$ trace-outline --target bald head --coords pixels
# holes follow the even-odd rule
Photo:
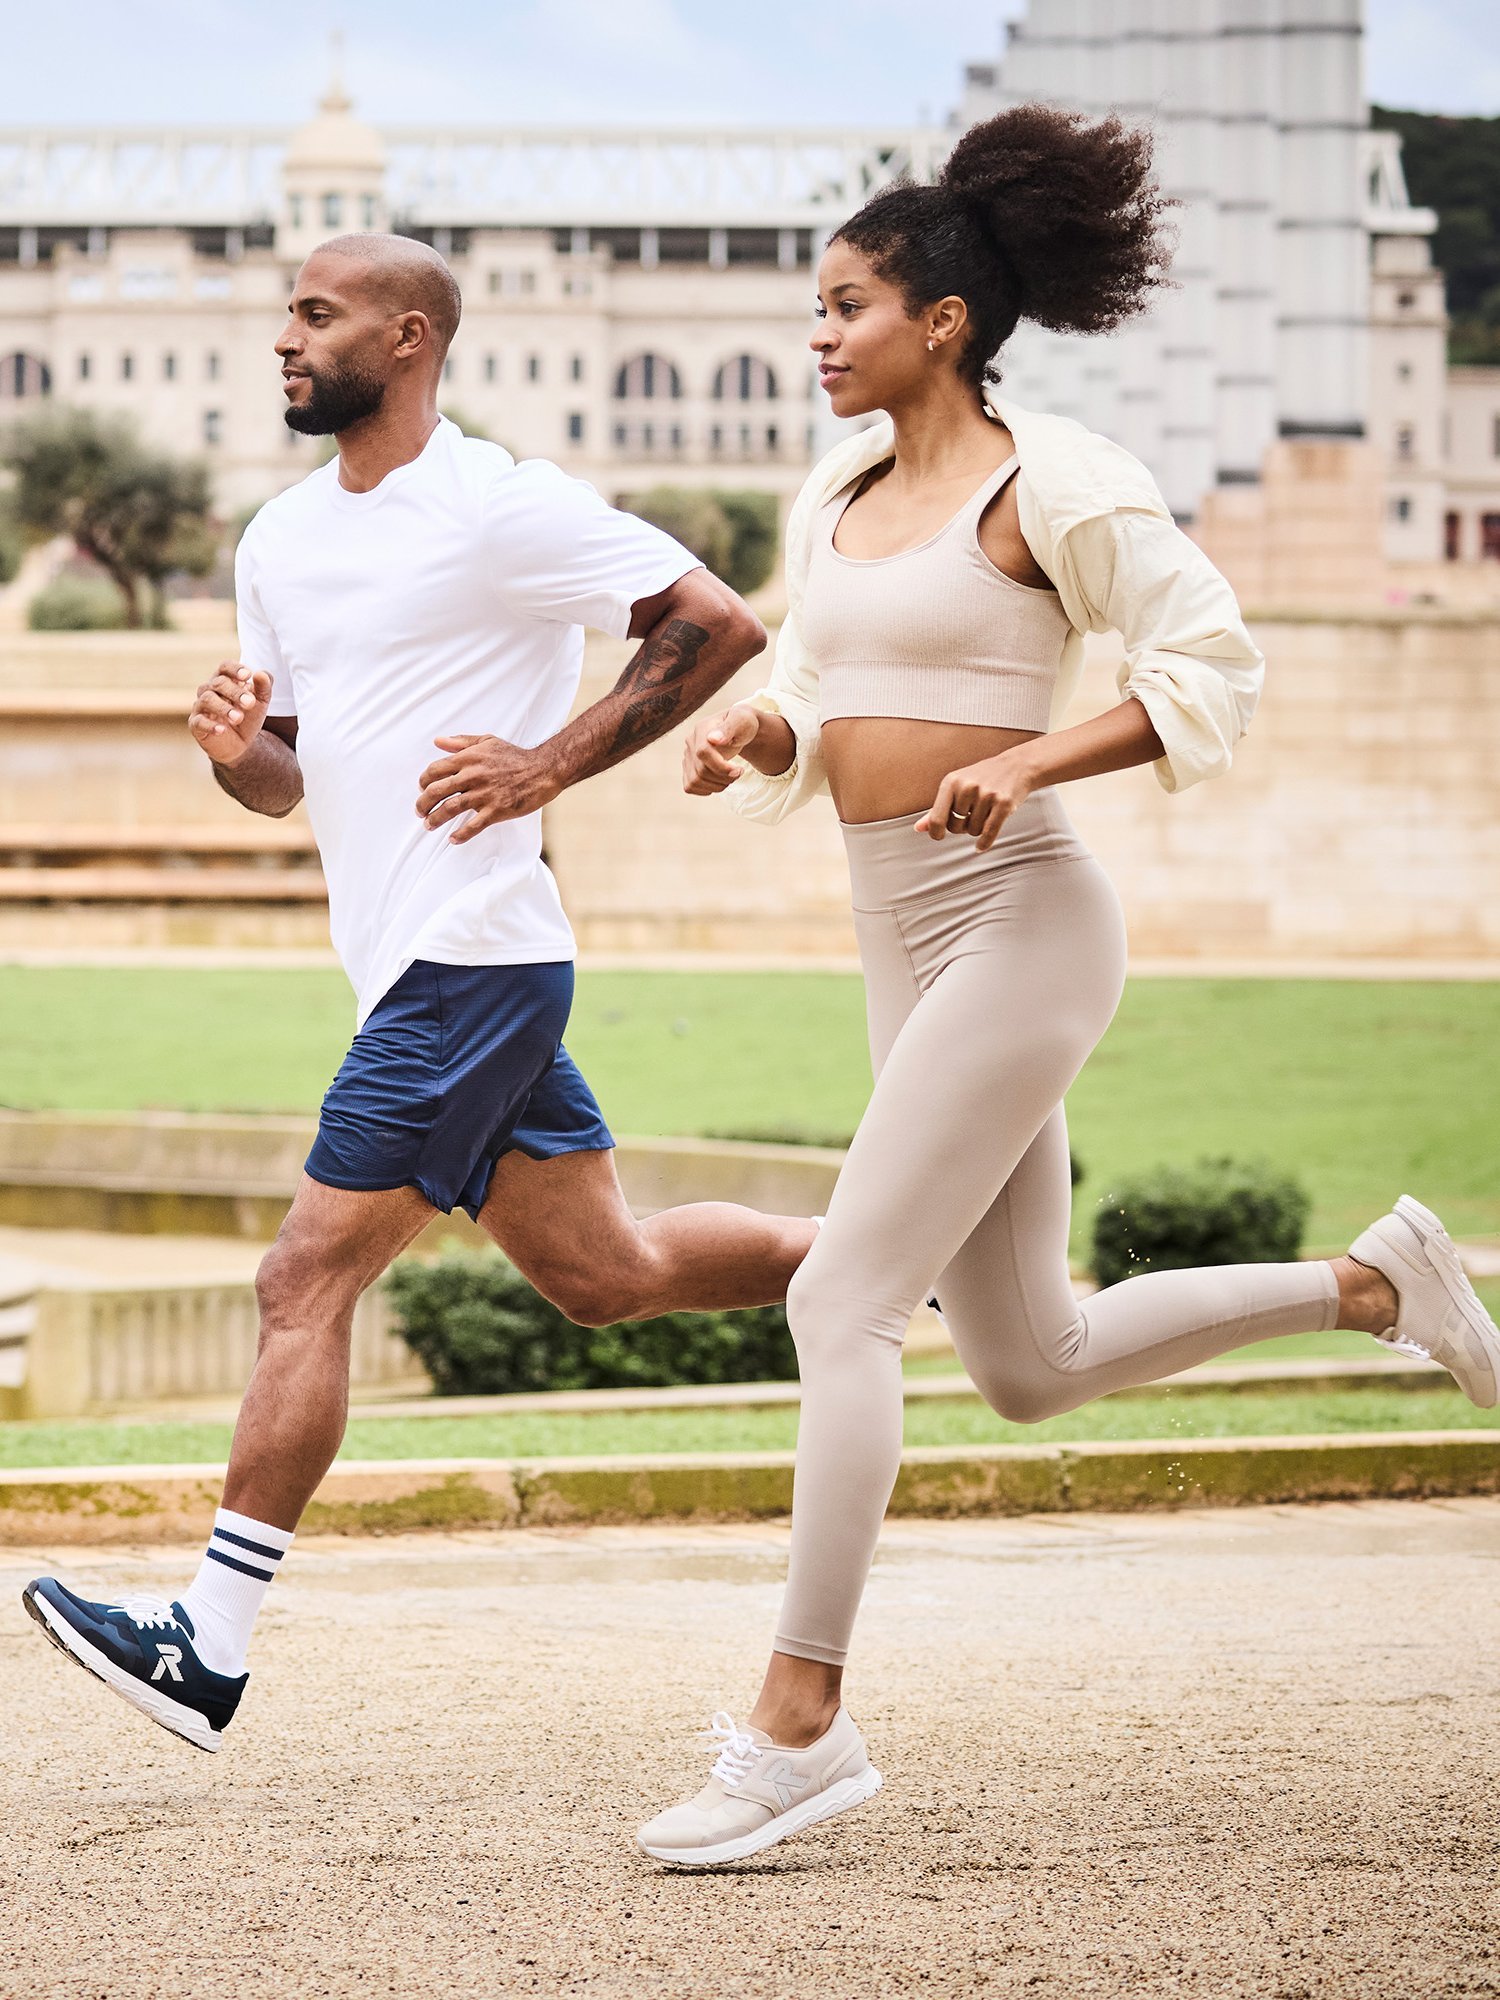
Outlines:
[[[441,363],[459,326],[461,314],[461,292],[442,256],[429,245],[397,234],[345,234],[321,243],[308,259],[330,257],[350,266],[362,295],[394,317],[406,312],[421,312],[431,329],[436,359]]]

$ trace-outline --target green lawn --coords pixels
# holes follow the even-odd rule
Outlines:
[[[1160,1395],[1103,1399],[1072,1414],[1027,1427],[1004,1422],[977,1399],[908,1405],[905,1432],[908,1445],[952,1446],[1093,1439],[1168,1439],[1364,1431],[1500,1428],[1500,1410],[1478,1411],[1455,1390],[1406,1391],[1379,1387],[1314,1395],[1259,1393]],[[569,1457],[642,1453],[792,1449],[798,1412],[786,1407],[762,1410],[672,1410],[598,1414],[490,1416],[353,1417],[341,1456],[348,1459]],[[91,1422],[21,1422],[0,1426],[0,1467],[220,1462],[227,1458],[232,1427],[226,1423],[119,1420]]]
[[[1069,1096],[1073,1141],[1088,1176],[1075,1194],[1078,1249],[1110,1178],[1161,1162],[1219,1153],[1263,1157],[1300,1175],[1314,1197],[1310,1244],[1337,1246],[1406,1187],[1440,1208],[1455,1234],[1500,1237],[1500,983],[1139,979],[1130,984],[1116,1022]],[[0,1105],[125,1111],[141,1107],[312,1112],[347,1040],[353,1008],[336,972],[125,970],[0,967]],[[618,972],[583,974],[569,1042],[619,1132],[832,1138],[852,1132],[869,1088],[860,981],[853,975]]]

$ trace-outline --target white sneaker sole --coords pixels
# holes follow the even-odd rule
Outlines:
[[[671,1849],[639,1843],[643,1852],[652,1858],[678,1867],[703,1868],[739,1861],[869,1800],[882,1788],[882,1775],[872,1766],[856,1776],[840,1782],[814,1798],[779,1815],[752,1833],[712,1847],[693,1850]]]
[[[1438,1356],[1475,1407],[1492,1408],[1500,1398],[1500,1329],[1477,1296],[1463,1268],[1457,1249],[1439,1217],[1409,1195],[1399,1197],[1394,1212],[1415,1232],[1431,1269],[1438,1278],[1488,1362],[1491,1382],[1483,1386],[1472,1376],[1453,1367],[1452,1362]]]
[[[218,1752],[223,1738],[197,1711],[173,1700],[170,1696],[124,1672],[62,1619],[47,1601],[28,1590],[23,1592],[24,1606],[54,1646],[164,1728],[206,1752]]]

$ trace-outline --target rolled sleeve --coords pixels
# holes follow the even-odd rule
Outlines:
[[[1125,640],[1126,658],[1116,677],[1121,696],[1142,701],[1165,751],[1153,767],[1163,788],[1172,793],[1229,770],[1234,748],[1253,718],[1263,684],[1265,660],[1246,629],[1231,587],[1200,548],[1169,518],[1141,510],[1119,509],[1078,524],[1066,536],[1066,554],[1094,629],[1118,629]]]
[[[802,645],[791,610],[780,628],[770,682],[748,698],[751,704],[788,722],[797,745],[794,760],[784,773],[765,775],[748,766],[723,796],[739,817],[761,824],[775,824],[826,789],[826,776],[820,752],[820,728],[816,670]]]

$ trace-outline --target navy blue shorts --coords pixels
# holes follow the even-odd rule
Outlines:
[[[336,1188],[370,1192],[412,1185],[445,1214],[458,1206],[475,1218],[487,1195],[496,1160],[511,1149],[541,1160],[570,1152],[613,1148],[614,1142],[590,1088],[561,1044],[575,985],[571,962],[465,967],[418,960],[399,978],[364,1022],[323,1101],[317,1137],[305,1167],[310,1178]]]

